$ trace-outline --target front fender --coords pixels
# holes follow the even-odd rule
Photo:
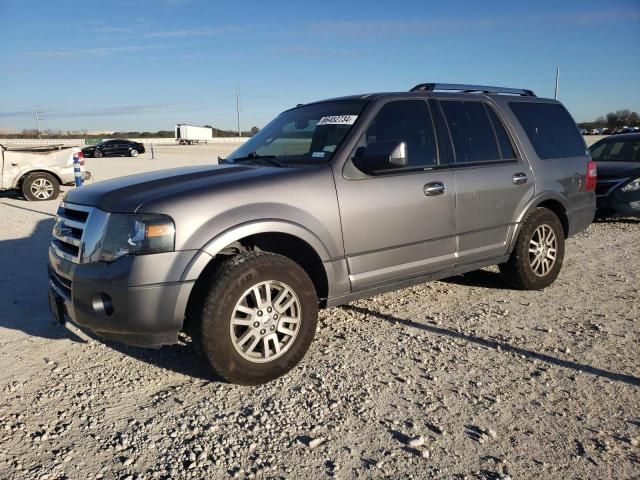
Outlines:
[[[186,268],[181,279],[185,281],[196,280],[213,257],[230,244],[252,235],[263,233],[277,233],[288,234],[306,242],[318,255],[323,263],[332,259],[329,251],[322,241],[310,230],[296,223],[278,219],[266,219],[258,221],[251,221],[231,228],[214,237],[201,248]]]

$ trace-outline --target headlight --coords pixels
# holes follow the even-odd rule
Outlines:
[[[175,228],[173,220],[169,216],[158,214],[110,214],[103,238],[99,256],[100,261],[110,262],[126,255],[140,255],[173,251],[175,244]]]
[[[640,177],[639,177],[630,182],[621,189],[624,192],[631,192],[635,191],[640,190]]]

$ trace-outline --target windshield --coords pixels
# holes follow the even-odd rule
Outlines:
[[[593,160],[600,161],[640,162],[640,138],[634,139],[609,139],[597,143],[589,149]]]
[[[346,101],[333,101],[303,106],[283,112],[259,132],[230,155],[225,161],[236,162],[274,159],[273,164],[284,166],[295,164],[313,164],[327,162],[338,148],[357,119],[367,102],[366,100],[350,100]]]

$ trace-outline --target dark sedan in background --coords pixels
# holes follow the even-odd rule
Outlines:
[[[145,153],[145,148],[142,143],[121,139],[113,139],[104,141],[92,146],[84,147],[82,151],[85,157],[94,157],[96,158],[112,156],[125,156],[136,157],[140,154]]]
[[[588,148],[592,157],[597,163],[597,183],[596,190],[597,206],[596,217],[605,217],[616,216],[627,217],[631,216],[640,217],[640,133],[614,135],[603,139]]]

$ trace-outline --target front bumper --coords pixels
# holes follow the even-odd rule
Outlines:
[[[597,197],[597,204],[596,217],[600,218],[609,217],[640,217],[640,191],[630,192],[623,192],[619,189],[608,195]]]
[[[82,329],[88,330],[103,338],[122,342],[133,346],[154,347],[176,343],[178,333],[182,327],[188,301],[194,282],[178,280],[195,252],[174,252],[136,257],[124,257],[110,264],[101,262],[84,264],[78,264],[60,258],[50,246],[48,265],[50,300],[52,312],[62,322],[71,321]],[[160,283],[153,283],[152,278],[167,280]]]

